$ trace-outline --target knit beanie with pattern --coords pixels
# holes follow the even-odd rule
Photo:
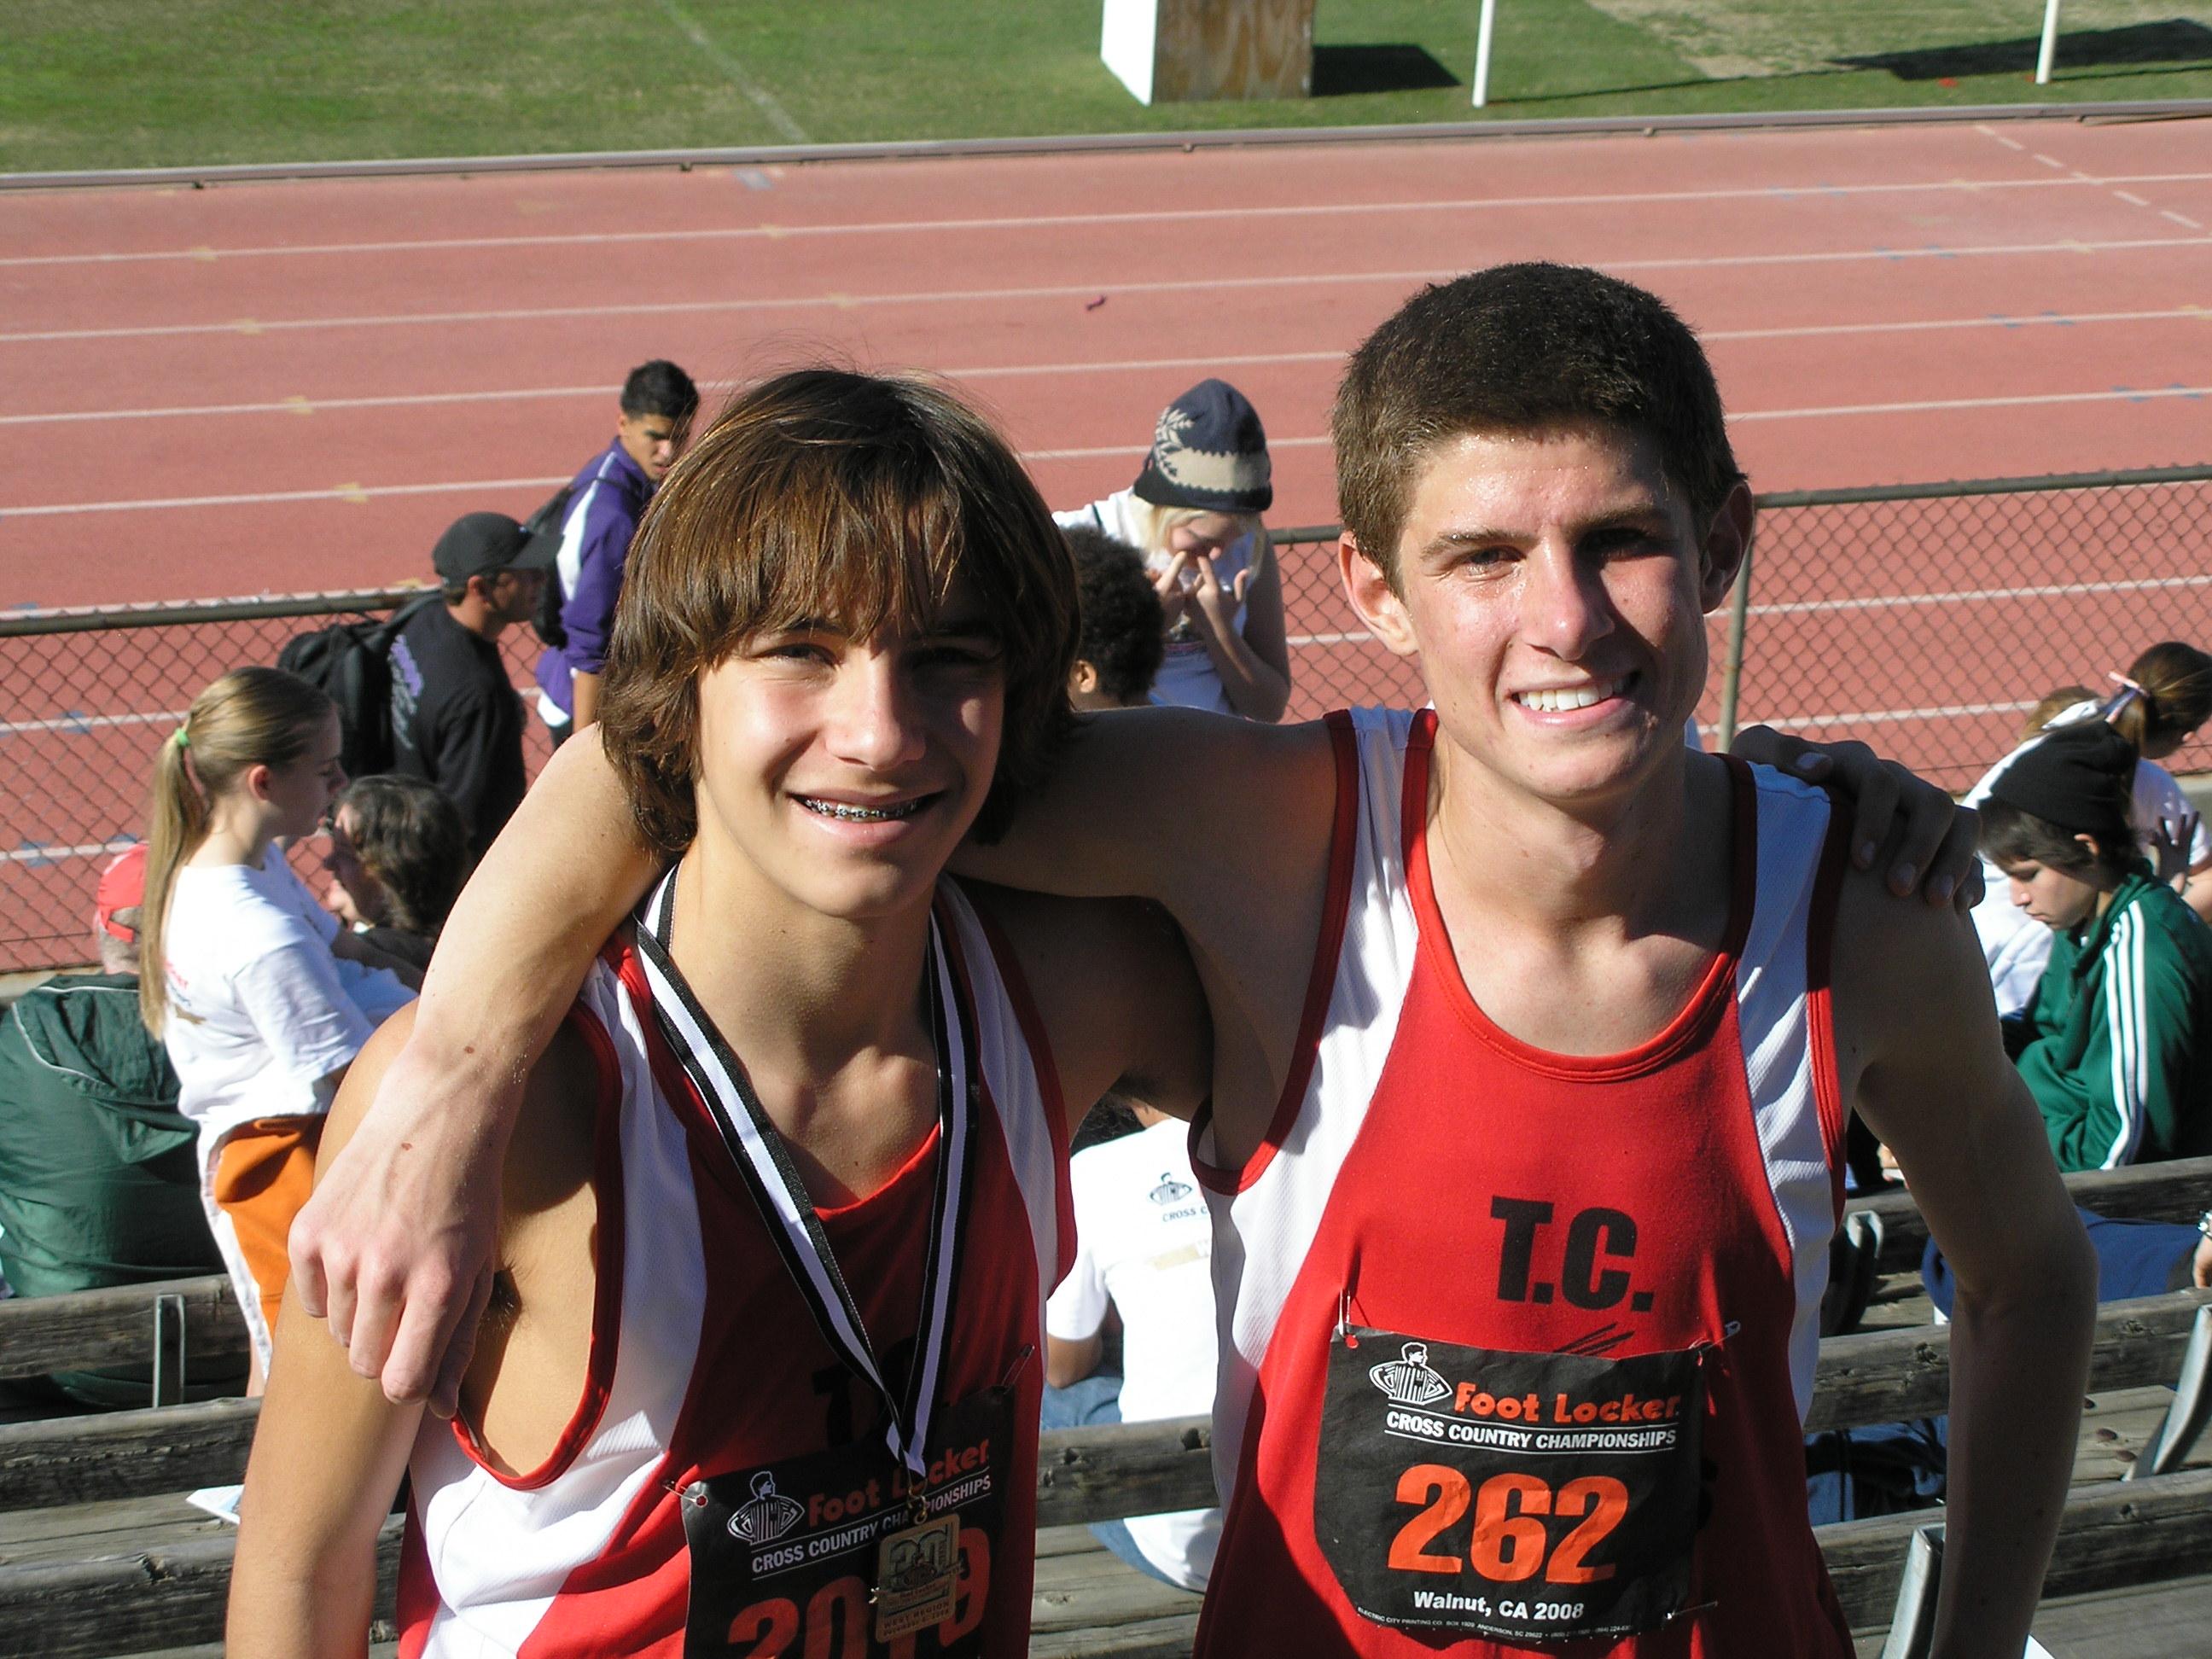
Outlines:
[[[1133,489],[1138,497],[1154,505],[1233,514],[1257,514],[1268,508],[1273,497],[1265,434],[1258,413],[1243,394],[1222,380],[1209,378],[1178,397],[1158,417],[1153,443]]]

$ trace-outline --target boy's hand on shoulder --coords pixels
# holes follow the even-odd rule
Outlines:
[[[1860,870],[1881,869],[1891,893],[1902,897],[1918,890],[1929,904],[1971,910],[1984,896],[1976,815],[1897,762],[1885,761],[1864,744],[1852,740],[1816,744],[1759,725],[1738,732],[1729,751],[1744,759],[1830,787],[1850,805],[1852,862]]]

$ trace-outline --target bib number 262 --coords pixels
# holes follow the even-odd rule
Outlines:
[[[1510,1471],[1492,1475],[1477,1490],[1459,1469],[1426,1462],[1406,1468],[1396,1484],[1397,1500],[1420,1509],[1395,1533],[1388,1554],[1389,1566],[1400,1571],[1454,1576],[1467,1567],[1492,1583],[1521,1583],[1539,1577],[1547,1584],[1583,1585],[1611,1578],[1613,1565],[1589,1565],[1589,1555],[1619,1526],[1629,1508],[1629,1492],[1623,1482],[1605,1475],[1582,1475],[1557,1488],[1531,1474]],[[1464,1557],[1432,1552],[1473,1509],[1474,1521]],[[1558,1517],[1576,1522],[1554,1546],[1546,1517]]]

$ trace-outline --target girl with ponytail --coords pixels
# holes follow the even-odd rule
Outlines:
[[[2132,775],[2131,823],[2139,852],[2199,917],[2212,922],[2212,836],[2175,779],[2162,765],[2212,714],[2212,656],[2179,641],[2164,641],[2142,651],[2124,674],[2108,674],[2113,694],[2101,698],[2085,686],[2069,686],[2048,694],[2031,710],[2019,745],[1978,781],[1965,798],[1966,805],[1980,808],[1999,774],[2047,732],[2101,718],[2138,756]],[[1985,895],[1973,915],[2002,1018],[2020,1017],[2032,1001],[2050,957],[2051,933],[2032,922],[2010,902],[2001,868],[1984,860]]]
[[[343,783],[337,709],[319,690],[282,670],[252,666],[227,674],[206,688],[158,752],[152,782],[142,939],[141,1012],[149,1030],[166,1042],[181,1083],[180,1110],[198,1123],[203,1200],[254,1342],[253,1393],[267,1367],[270,1329],[287,1275],[286,1238],[292,1216],[308,1194],[321,1120],[342,1075],[377,1023],[410,999],[412,992],[318,902],[289,866],[282,843],[313,833]]]

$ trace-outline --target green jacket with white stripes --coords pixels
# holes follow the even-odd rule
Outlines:
[[[2126,876],[2101,915],[2055,936],[2049,964],[2026,1015],[2026,1046],[2018,1054],[2018,1066],[2038,1103],[2057,1164],[2066,1172],[2212,1153],[2212,931],[2172,891],[2144,870]]]

